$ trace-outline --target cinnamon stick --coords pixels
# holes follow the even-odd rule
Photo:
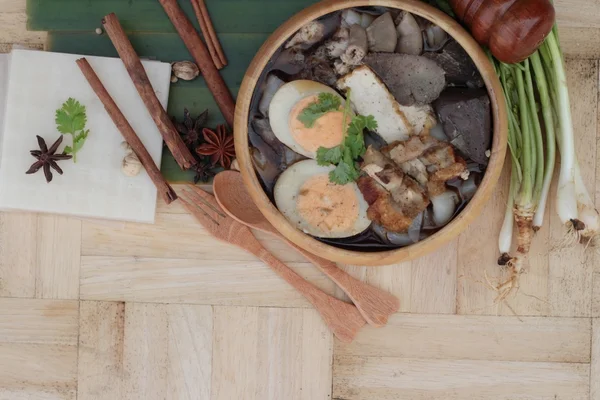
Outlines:
[[[207,86],[211,92],[227,123],[231,126],[233,126],[235,104],[232,96],[217,68],[211,58],[207,48],[198,35],[194,27],[179,6],[176,0],[159,0],[166,13],[192,56],[196,62],[206,82]]]
[[[219,70],[228,64],[215,31],[204,0],[191,0],[198,21],[213,61]]]
[[[102,18],[102,23],[106,31],[125,66],[138,92],[172,154],[179,165],[182,169],[186,170],[198,163],[181,138],[171,120],[162,106],[156,95],[149,79],[139,58],[124,31],[116,15],[112,13]]]
[[[224,67],[217,53],[215,45],[210,36],[207,25],[201,10],[199,2],[195,0],[191,0],[192,5],[201,29],[204,39],[212,60],[215,65],[219,70]]]
[[[177,194],[165,180],[145,147],[108,92],[89,63],[84,57],[75,61],[90,85],[104,106],[108,114],[127,142],[131,147],[150,177],[164,201],[168,204],[177,199]]]

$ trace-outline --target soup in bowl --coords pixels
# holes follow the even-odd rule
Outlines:
[[[328,0],[307,8],[283,24],[263,45],[248,69],[238,96],[235,121],[235,142],[240,170],[252,198],[268,220],[289,240],[300,247],[331,261],[362,265],[384,265],[412,259],[432,251],[458,235],[481,211],[500,175],[506,150],[507,134],[505,103],[499,81],[484,51],[459,24],[440,11],[418,1],[382,0],[352,0],[343,2]]]

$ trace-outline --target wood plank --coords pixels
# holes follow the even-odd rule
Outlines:
[[[503,173],[491,198],[484,208],[480,215],[458,238],[458,251],[457,314],[475,314],[479,315],[502,314],[502,305],[497,308],[494,304],[496,293],[484,283],[486,272],[492,281],[500,281],[506,278],[504,273],[498,266],[496,261],[499,255],[497,240],[497,236],[501,228],[508,194],[509,166],[505,166]]]
[[[36,252],[37,218],[36,214],[2,212],[0,216],[0,297],[34,297],[35,293]]]
[[[600,28],[600,22],[597,17],[600,6],[600,1],[596,0],[561,0],[554,2],[558,23],[567,26],[573,27],[596,28]]]
[[[82,301],[80,309],[79,361],[78,366],[78,399],[83,400],[110,400],[122,398],[122,383],[125,372],[123,368],[124,346],[125,304],[116,302],[96,302]]]
[[[208,399],[210,395],[212,340],[212,308],[205,306],[125,303],[82,302],[79,375],[80,379],[78,399],[100,399],[141,398],[149,400],[180,399]]]
[[[594,319],[593,322],[592,354],[591,359],[590,387],[590,400],[600,400],[600,331],[600,319]]]
[[[259,261],[248,261],[167,259],[161,259],[102,257],[83,257],[82,262],[80,295],[82,299],[89,300],[149,302],[229,305],[242,305],[292,307],[311,307],[307,301],[268,267]],[[303,277],[329,293],[334,293],[334,284],[310,264],[290,263],[291,267]]]
[[[210,399],[211,390],[213,327],[213,314],[212,307],[169,305],[167,309],[168,315],[169,338],[168,343],[168,361],[169,365],[167,379],[168,384],[166,400],[183,400]]]
[[[0,53],[7,53],[11,51],[12,49],[17,47],[35,50],[43,50],[43,44],[33,44],[13,43],[0,43]]]
[[[381,328],[364,327],[350,345],[335,341],[335,356],[369,356],[442,359],[539,362],[590,363],[591,324],[589,319],[534,317],[524,317],[520,320],[513,317],[419,315],[413,314],[396,314],[391,317],[387,325]]]
[[[257,389],[258,359],[258,346],[259,308],[244,307],[228,308],[214,307],[214,331],[212,375],[212,391],[211,400],[224,400],[248,397],[252,398]],[[259,338],[267,341],[270,338]]]
[[[369,284],[382,289],[396,296],[400,301],[400,307],[399,312],[406,312],[410,311],[411,303],[411,298],[413,293],[412,286],[412,277],[413,275],[412,262],[405,262],[392,265],[377,267],[362,267],[366,268],[364,281]]]
[[[0,0],[0,9],[2,13],[26,13],[26,0]]]
[[[37,399],[76,399],[77,371],[78,301],[68,301],[21,299],[0,299],[0,400]]]
[[[565,55],[571,58],[590,59],[594,60],[600,58],[600,29],[594,28],[583,28],[564,26],[564,24],[560,24],[560,32],[559,30],[561,47]]]
[[[79,277],[81,242],[81,220],[62,216],[40,215],[38,219],[37,236],[37,253],[36,298],[62,299],[79,299]]]
[[[457,267],[458,238],[435,252],[420,258],[412,262],[412,274],[410,313],[433,314],[452,314],[456,313]]]
[[[66,301],[30,299],[5,298],[0,300],[0,342],[8,343],[37,344],[71,346],[77,346],[78,326],[78,301]]]
[[[333,338],[331,333],[318,313],[312,310],[303,310],[302,340],[301,355],[303,367],[302,369],[301,392],[300,400],[314,400],[322,398],[327,399],[331,398],[332,384],[333,344]]]
[[[72,400],[76,399],[77,373],[77,346],[28,344],[0,343],[0,387],[0,399],[5,400],[24,399]]]
[[[416,260],[382,267],[342,266],[344,270],[356,278],[387,291],[397,297],[400,301],[400,312],[408,312],[434,314],[450,314],[455,313],[456,305],[456,280],[457,270],[456,249],[457,241],[454,241],[435,252]],[[336,286],[334,295],[347,301],[350,299]]]
[[[560,246],[565,231],[556,213],[555,195],[551,196],[550,233],[549,281],[549,299],[551,316],[590,317],[591,311],[593,257],[587,257],[581,246],[566,248]],[[572,103],[571,107],[575,132],[576,150],[584,183],[591,193],[595,193],[596,147],[589,144],[595,143],[597,131],[598,107],[598,65],[597,61],[575,60],[567,61],[567,75]]]
[[[210,235],[193,217],[187,214],[157,214],[155,224],[146,224],[91,220],[84,220],[82,224],[82,256],[124,256],[166,258],[181,258],[226,261],[248,261],[255,260],[254,256],[234,246],[226,245]],[[257,238],[262,242],[264,246],[285,262],[296,261],[304,261],[301,255],[295,251],[291,251],[288,245],[263,233],[256,233]]]
[[[213,361],[212,400],[252,398],[268,400],[290,399],[309,400],[331,398],[331,361],[332,337],[314,310],[265,309],[240,307],[215,307]]]
[[[596,318],[600,318],[600,255],[597,251],[591,254],[593,258],[594,271],[593,278],[592,301],[592,317]],[[596,174],[595,172],[596,180],[600,177],[600,61],[597,62],[598,78],[598,115],[597,124],[596,147]],[[600,184],[596,183],[596,189],[594,194],[596,209],[600,210]],[[600,387],[599,389],[598,397],[600,400]]]
[[[584,364],[539,363],[457,360],[427,360],[404,358],[380,357],[359,357],[346,356],[334,358],[333,398],[348,400],[393,400],[400,399],[423,400],[511,400],[518,398],[532,400],[589,400],[589,386],[590,366]]]
[[[14,12],[10,13],[0,12],[0,26],[2,26],[2,30],[0,30],[0,43],[40,44],[43,44],[47,36],[46,32],[34,32],[26,30],[27,15],[23,12]]]
[[[157,305],[132,303],[126,304],[125,315],[125,340],[123,368],[128,373],[123,383],[123,392],[125,397],[134,396],[145,399],[166,399],[167,388],[168,362],[168,317],[165,306]]]
[[[593,276],[592,309],[592,318],[600,318],[600,273],[594,273]]]

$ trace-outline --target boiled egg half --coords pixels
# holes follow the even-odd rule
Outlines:
[[[284,144],[296,152],[310,158],[316,158],[316,152],[319,147],[330,148],[340,145],[344,137],[343,122],[343,110],[344,98],[333,89],[318,82],[307,80],[295,80],[281,86],[273,97],[269,107],[269,116],[271,127],[276,137]],[[328,112],[320,116],[310,128],[305,126],[298,118],[304,109],[317,102],[320,93],[330,93],[340,97],[342,106],[339,110]]]
[[[344,185],[338,185],[329,181],[329,172],[333,170],[334,166],[319,166],[315,160],[305,160],[295,163],[281,174],[276,183],[274,190],[274,195],[276,206],[280,211],[291,223],[304,232],[313,236],[323,238],[344,238],[356,235],[366,230],[371,223],[367,216],[368,205],[358,187],[354,182]]]

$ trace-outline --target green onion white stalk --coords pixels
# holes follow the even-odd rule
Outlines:
[[[538,50],[528,59],[521,63],[509,65],[492,59],[504,91],[508,113],[508,142],[512,162],[509,199],[498,243],[501,255],[498,262],[509,267],[511,275],[508,281],[496,287],[499,292],[499,299],[504,299],[517,285],[517,278],[525,269],[533,235],[543,224],[556,158],[556,144],[558,144],[561,160],[556,202],[557,213],[566,230],[565,244],[580,242],[586,246],[596,247],[599,243],[600,216],[583,181],[575,151],[575,142],[565,67],[555,27]],[[516,254],[510,256],[515,222],[517,227]]]

